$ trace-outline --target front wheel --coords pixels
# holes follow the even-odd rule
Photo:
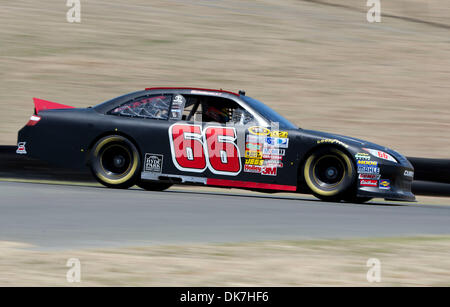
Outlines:
[[[319,149],[310,155],[305,162],[304,171],[304,177],[307,185],[314,195],[320,199],[326,201],[341,201],[353,193],[356,177],[356,173],[354,164],[348,155],[340,149],[331,147]]]
[[[90,154],[90,169],[95,178],[102,184],[108,187],[125,189],[134,185],[138,178],[140,167],[140,163],[139,152],[133,143],[124,137],[117,135],[102,137],[93,147]]]

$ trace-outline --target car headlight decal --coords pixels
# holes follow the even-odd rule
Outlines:
[[[368,152],[372,155],[378,158],[389,161],[397,163],[399,162],[391,155],[385,152],[379,150],[364,148],[362,149]]]

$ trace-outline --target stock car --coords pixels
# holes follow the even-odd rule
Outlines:
[[[410,162],[398,152],[366,141],[349,137],[299,128],[261,102],[248,96],[242,90],[238,93],[213,89],[159,87],[133,92],[88,108],[76,108],[40,99],[34,98],[35,111],[24,128],[19,131],[17,154],[27,155],[68,168],[89,168],[96,179],[103,185],[113,188],[128,188],[135,185],[147,190],[162,191],[174,184],[185,184],[247,189],[268,192],[286,192],[311,193],[320,199],[330,201],[364,202],[374,198],[403,201],[414,201],[415,197],[411,192],[414,170]]]

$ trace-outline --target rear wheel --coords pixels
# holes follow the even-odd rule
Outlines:
[[[139,153],[134,144],[124,137],[116,135],[104,137],[97,142],[91,150],[90,159],[90,165],[91,171],[96,179],[102,184],[108,187],[125,189],[134,185],[137,181],[140,168],[140,162]]]
[[[137,183],[138,186],[143,189],[149,191],[163,191],[171,187],[173,185],[169,183],[152,182],[148,181],[141,181]]]
[[[307,185],[317,198],[327,201],[339,201],[351,196],[354,192],[354,185],[356,178],[356,173],[354,164],[348,155],[340,149],[331,147],[319,149],[310,155],[305,162],[304,171],[304,177]]]

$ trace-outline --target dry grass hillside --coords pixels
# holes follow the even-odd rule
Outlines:
[[[82,24],[67,23],[65,1],[0,0],[0,144],[15,144],[17,130],[23,126],[32,111],[32,96],[81,107],[94,104],[124,93],[150,86],[192,86],[222,88],[234,90],[245,89],[249,95],[264,101],[300,126],[360,137],[392,147],[410,156],[450,157],[450,104],[450,27],[448,3],[443,0],[382,1],[382,23],[371,24],[366,21],[366,0],[309,0],[231,0],[215,1],[197,0],[111,1],[103,0],[93,1],[81,0]]]

